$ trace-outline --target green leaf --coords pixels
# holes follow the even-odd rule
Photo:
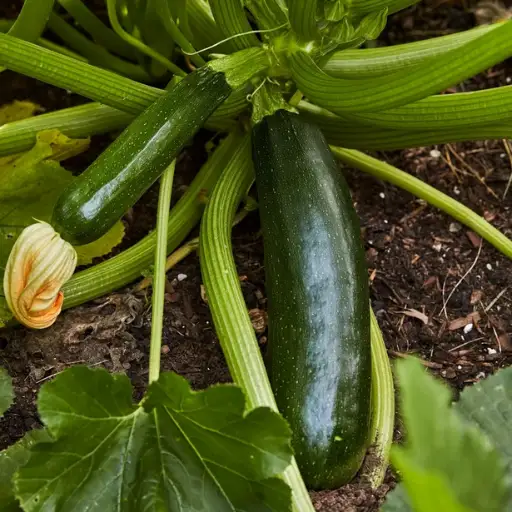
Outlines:
[[[14,159],[10,159],[0,167],[0,278],[14,242],[25,227],[33,223],[35,219],[50,222],[54,205],[63,191],[73,180],[72,174],[63,168],[56,160],[62,160],[80,153],[88,147],[88,139],[70,139],[56,130],[49,130],[38,133],[36,143],[32,149]],[[123,238],[124,230],[122,223],[118,223],[106,235],[96,242],[81,247],[79,251],[79,264],[90,263],[94,257],[105,255]]]
[[[484,33],[472,40],[435,58],[430,58],[422,64],[409,69],[402,69],[388,75],[375,78],[353,79],[345,79],[335,78],[322,71],[308,54],[299,50],[289,58],[292,75],[300,90],[311,100],[321,106],[339,114],[348,113],[376,112],[402,106],[439,92],[509,57],[512,53],[510,42],[512,35],[512,20],[498,24],[494,30]]]
[[[412,510],[408,496],[404,486],[401,482],[393,490],[386,495],[386,499],[383,505],[380,509],[381,512],[412,512]]]
[[[30,456],[30,448],[35,444],[39,442],[50,442],[51,438],[45,430],[32,430],[24,436],[21,440],[0,452],[0,474],[2,477],[0,480],[0,507],[3,512],[17,512],[21,511],[18,501],[15,497],[12,480],[15,472],[27,462]]]
[[[194,393],[185,379],[173,373],[162,373],[158,382],[151,385],[142,406],[132,404],[132,389],[128,378],[123,375],[112,375],[104,370],[77,366],[63,372],[42,387],[38,401],[39,414],[55,442],[37,444],[31,448],[31,458],[15,477],[16,495],[25,511],[66,510],[96,512],[108,510],[121,510],[137,512],[142,510],[223,511],[285,511],[290,509],[290,489],[274,475],[284,470],[291,460],[290,431],[285,421],[276,413],[264,408],[255,409],[244,416],[245,400],[240,389],[231,385],[221,385]]]
[[[13,317],[11,312],[9,309],[6,301],[2,294],[0,292],[0,329],[5,327],[8,323],[8,322],[12,320]]]
[[[0,108],[0,126],[9,123],[28,118],[34,115],[35,112],[41,108],[38,105],[32,102],[28,101],[20,101],[16,100],[11,103],[4,105]]]
[[[92,263],[94,258],[105,255],[110,253],[112,249],[120,243],[124,237],[125,231],[124,225],[120,220],[104,235],[95,241],[85,245],[75,247],[77,254],[77,265],[86,265]]]
[[[0,418],[4,414],[11,405],[14,399],[14,395],[11,378],[7,372],[4,368],[0,367]]]
[[[444,510],[467,512],[472,510],[503,511],[511,495],[511,486],[506,476],[505,465],[499,453],[482,432],[462,419],[455,409],[450,407],[451,394],[448,388],[427,374],[418,361],[411,359],[397,363],[402,405],[402,413],[407,434],[407,439],[404,447],[395,447],[392,452],[392,461],[401,474],[414,510],[425,512]]]
[[[470,422],[476,424],[486,434],[496,447],[504,459],[510,472],[512,468],[512,432],[510,427],[512,419],[512,367],[497,371],[499,372],[471,386],[464,389],[458,402],[454,405],[454,409]]]

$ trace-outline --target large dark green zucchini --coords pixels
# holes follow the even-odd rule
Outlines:
[[[204,67],[192,73],[163,95],[134,120],[94,163],[63,192],[53,211],[52,225],[64,239],[75,245],[81,245],[94,241],[108,231],[156,180],[213,112],[229,95],[231,91],[223,73]]]
[[[314,489],[338,487],[351,480],[360,467],[369,442],[371,379],[369,298],[367,274],[359,224],[347,185],[320,130],[297,115],[280,109],[256,125],[253,134],[253,152],[264,242],[265,269],[269,311],[269,373],[279,410],[290,423],[293,433],[293,444],[298,464],[307,485]]]

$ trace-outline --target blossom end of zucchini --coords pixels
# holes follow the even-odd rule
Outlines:
[[[77,254],[72,245],[62,239],[49,223],[37,222],[24,229],[12,248],[5,270],[3,285],[6,301],[15,318],[22,324],[32,329],[43,329],[52,325],[60,313],[64,299],[64,295],[61,289],[64,283],[70,279],[75,269],[77,262]]]

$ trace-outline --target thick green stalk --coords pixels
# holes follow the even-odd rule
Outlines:
[[[0,34],[0,64],[14,71],[101,102],[128,112],[136,114],[142,111],[158,97],[163,91],[131,80],[113,73],[39,47],[34,44],[23,41],[5,34]]]
[[[139,278],[152,264],[156,242],[156,232],[152,232],[139,242],[120,254],[86,270],[77,273],[63,286],[64,298],[64,307],[68,308],[78,305],[116,290]],[[170,253],[179,246],[199,220],[204,208],[204,203],[200,200],[201,194],[208,193],[216,183],[228,160],[229,156],[239,144],[241,139],[238,134],[230,134],[221,144],[202,168],[187,190],[174,207],[171,212],[168,225],[167,248],[167,253]]]
[[[200,258],[201,270],[215,327],[233,380],[244,391],[249,409],[262,406],[277,409],[264,364],[242,294],[232,252],[231,237],[231,228],[236,209],[249,188],[254,178],[251,159],[250,138],[247,134],[233,152],[225,169],[209,200],[202,220],[200,232]],[[292,490],[294,510],[302,512],[314,510],[294,459],[292,463],[282,476]]]
[[[451,127],[438,126],[434,129],[413,130],[409,129],[387,129],[369,124],[364,124],[332,113],[308,102],[300,101],[298,107],[302,115],[319,126],[326,137],[329,143],[355,149],[365,149],[382,150],[399,149],[461,141],[512,138],[512,124],[506,120],[484,125],[468,125]]]
[[[387,7],[390,14],[406,8],[419,2],[419,0],[352,0],[350,3],[350,9],[353,14],[357,16],[362,16],[366,14],[380,10]]]
[[[128,113],[137,114],[141,112],[159,97],[164,91],[120,76],[116,74],[39,47],[4,34],[0,34],[0,65],[4,65],[12,70],[87,97]],[[233,122],[226,122],[227,111],[233,118],[247,108],[244,89],[235,92],[208,121],[205,126],[222,131],[232,128]],[[256,56],[255,63],[251,62],[247,64],[249,78],[255,67],[257,72],[265,69],[264,52],[256,48],[247,50]],[[238,64],[243,66],[243,60],[237,55],[226,57],[240,60]]]
[[[416,66],[412,69],[403,69],[382,77],[349,80],[332,77],[319,68],[308,53],[298,50],[290,56],[290,64],[292,75],[299,89],[313,102],[338,114],[348,113],[376,112],[402,106],[439,92],[511,56],[512,20],[500,24],[494,30],[484,33],[477,38],[436,58],[431,58],[421,66]]]
[[[41,37],[34,41],[40,46],[66,56],[86,62],[88,60],[74,52],[63,46],[57,44]],[[0,33],[7,33],[14,23],[15,20],[0,19]]]
[[[305,42],[317,39],[319,35],[316,19],[317,9],[317,0],[288,0],[288,14],[291,26],[293,30],[297,35],[299,39]]]
[[[191,41],[198,50],[208,47],[217,43],[224,37],[215,22],[209,5],[206,0],[187,0],[187,13],[189,20],[189,24],[192,36]],[[226,54],[234,52],[237,48],[234,46],[232,41],[227,41],[215,47],[218,52]]]
[[[258,38],[253,34],[248,32],[253,30],[247,19],[242,2],[239,0],[209,0],[209,2],[213,15],[219,29],[225,38],[244,33],[244,35],[234,38],[230,41],[237,50],[241,50],[245,48],[249,48],[260,44]]]
[[[9,35],[31,42],[35,42],[40,37],[44,30],[49,17],[52,11],[55,0],[24,0],[23,6],[13,25],[9,31]]]
[[[3,156],[28,150],[34,145],[37,133],[44,130],[53,129],[58,129],[67,136],[73,138],[81,138],[121,129],[128,125],[135,116],[99,103],[89,103],[84,105],[64,109],[6,124],[0,127],[0,156]]]
[[[162,175],[160,186],[157,215],[156,234],[156,240],[152,304],[151,338],[150,343],[149,370],[149,383],[157,381],[160,373],[160,363],[162,332],[164,311],[164,300],[166,276],[166,263],[169,213],[176,160],[175,159]]]
[[[512,259],[512,241],[483,218],[459,202],[418,179],[386,163],[358,151],[331,146],[334,156],[347,165],[357,168],[378,178],[391,183],[409,192],[417,197],[438,208],[469,228],[478,234],[506,256]]]
[[[70,48],[87,58],[90,63],[108,69],[137,81],[147,82],[151,81],[150,75],[140,66],[126,61],[111,54],[104,48],[93,42],[66,22],[56,14],[52,13],[49,19],[48,28],[61,38]]]
[[[110,28],[105,25],[98,17],[85,6],[81,0],[58,0],[58,2],[91,37],[94,41],[102,46],[106,49],[128,59],[133,59],[134,55],[134,49],[129,45]]]
[[[202,66],[205,62],[203,58],[198,54],[195,54],[196,50],[194,47],[178,27],[172,16],[172,14],[169,7],[168,0],[158,0],[158,11],[163,25],[166,31],[177,45],[178,44],[184,52],[192,54],[189,59],[198,67]]]
[[[273,29],[287,23],[288,19],[286,6],[283,0],[246,0],[245,4],[256,20],[259,28],[266,30]]]
[[[453,49],[461,46],[485,33],[495,29],[498,25],[485,25],[469,30],[444,36],[403,44],[385,47],[352,49],[343,50],[335,52],[329,56],[328,60],[321,65],[323,70],[334,77],[352,79],[373,78],[385,75],[421,64],[430,58],[440,56]]]
[[[375,489],[383,483],[385,475],[389,462],[389,457],[393,439],[395,415],[395,394],[392,370],[383,337],[373,310],[370,307],[371,335],[372,372],[372,440],[371,455],[368,466],[363,468],[363,473],[369,481],[370,485]]]

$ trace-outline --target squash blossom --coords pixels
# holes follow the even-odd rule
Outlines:
[[[48,327],[54,323],[62,308],[64,297],[61,287],[71,278],[77,263],[77,255],[75,250],[68,242],[64,241],[51,225],[44,222],[39,222],[25,228],[15,243],[9,257],[5,270],[3,286],[6,299],[9,307],[16,319],[25,326],[36,329],[42,329]]]

